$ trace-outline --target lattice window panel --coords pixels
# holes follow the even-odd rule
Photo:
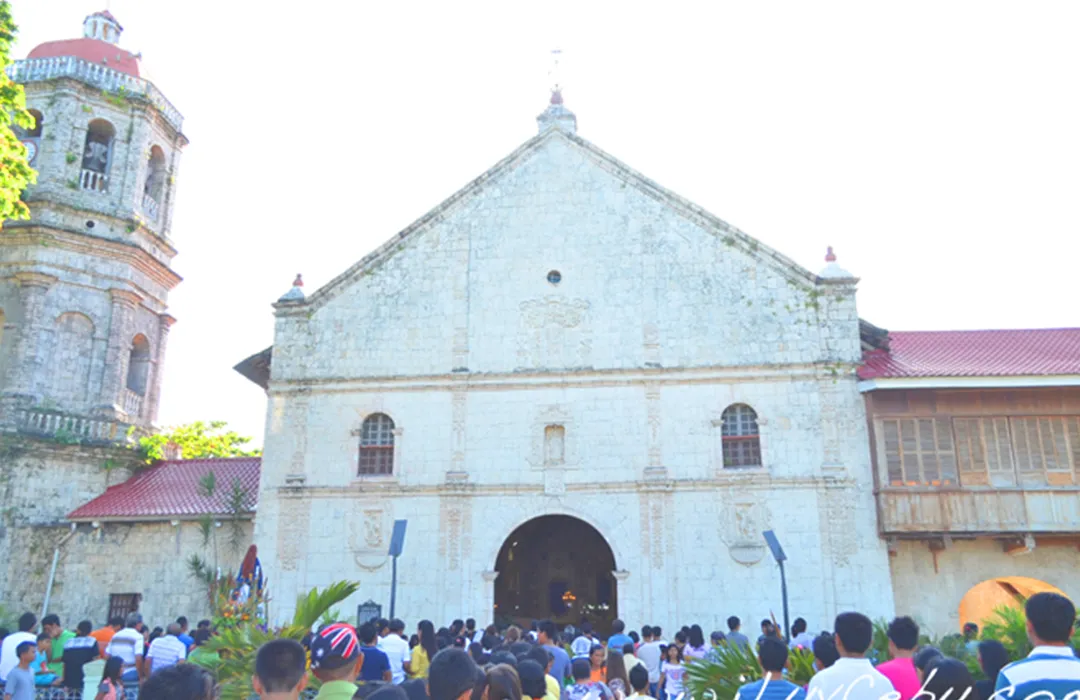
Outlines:
[[[944,485],[953,485],[957,484],[956,456],[950,422],[946,419],[927,418],[923,419],[883,419],[880,423],[888,484],[893,486]]]
[[[957,418],[953,421],[961,485],[1015,486],[1017,482],[1008,419],[1004,417],[988,417],[984,418]]]
[[[1056,416],[1052,417],[1016,417],[1009,419],[1018,476],[1023,483],[1055,486],[1076,484],[1076,474],[1080,469],[1080,416]]]

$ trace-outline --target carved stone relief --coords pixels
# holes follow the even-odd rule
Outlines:
[[[746,565],[753,565],[760,561],[765,555],[767,549],[761,533],[770,528],[771,517],[765,504],[755,496],[731,490],[727,492],[720,505],[720,511],[723,515],[720,535],[721,539],[728,547],[729,553],[736,562]]]
[[[591,365],[591,331],[587,316],[590,305],[586,300],[566,300],[550,296],[545,298],[524,301],[520,305],[520,323],[518,355],[519,367],[527,369],[587,367]]]
[[[392,525],[392,516],[386,508],[379,506],[361,507],[358,512],[351,516],[349,528],[349,543],[356,565],[362,569],[372,571],[381,568],[388,561],[389,535]]]

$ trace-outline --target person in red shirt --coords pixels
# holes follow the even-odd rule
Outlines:
[[[920,682],[913,660],[918,644],[919,626],[911,617],[903,616],[894,619],[888,626],[889,652],[892,659],[877,666],[877,670],[891,681],[901,700],[911,700],[920,691]]]

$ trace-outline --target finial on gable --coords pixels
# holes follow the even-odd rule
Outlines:
[[[304,285],[301,274],[298,273],[294,281],[291,289],[278,300],[281,302],[305,301],[305,296],[302,289]]]
[[[837,257],[834,252],[833,247],[828,246],[825,258],[826,265],[819,274],[820,278],[826,280],[834,280],[838,281],[855,280],[855,276],[837,264]]]

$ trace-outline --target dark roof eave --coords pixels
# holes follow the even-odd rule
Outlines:
[[[267,392],[269,386],[273,345],[243,360],[234,366],[234,370]]]

